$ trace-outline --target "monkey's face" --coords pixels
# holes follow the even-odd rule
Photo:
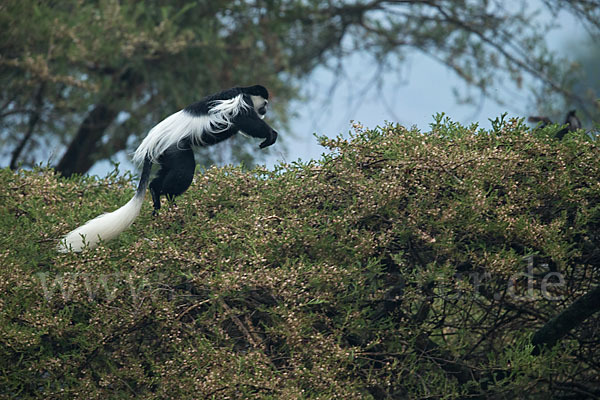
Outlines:
[[[252,95],[251,97],[253,104],[253,106],[255,110],[261,119],[265,117],[267,110],[267,108],[268,100],[262,97],[263,96],[258,96]]]

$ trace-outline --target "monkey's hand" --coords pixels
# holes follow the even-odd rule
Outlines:
[[[265,148],[275,143],[277,139],[278,133],[274,130],[272,130],[269,138],[265,139],[259,146],[261,149],[264,148]]]

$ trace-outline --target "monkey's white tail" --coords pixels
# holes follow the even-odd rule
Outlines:
[[[57,250],[64,253],[71,251],[77,252],[81,252],[86,245],[91,249],[96,248],[101,240],[108,241],[114,238],[129,227],[138,215],[143,204],[146,189],[149,180],[152,163],[150,159],[146,158],[144,162],[143,169],[136,193],[132,199],[120,208],[110,213],[103,214],[87,222],[83,225],[65,235],[58,245]]]
[[[82,251],[86,244],[91,249],[96,248],[100,240],[107,241],[113,239],[130,226],[138,215],[143,204],[144,195],[139,196],[136,194],[130,201],[120,208],[112,212],[103,214],[87,222],[83,225],[68,233],[61,241],[58,246],[58,252],[67,252],[71,251],[78,252]]]

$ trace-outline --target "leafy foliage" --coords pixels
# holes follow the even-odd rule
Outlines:
[[[392,124],[369,131],[358,124],[350,138],[321,139],[332,152],[319,161],[278,166],[274,172],[262,169],[212,168],[196,176],[195,185],[172,206],[152,220],[149,202],[135,225],[116,240],[81,254],[57,254],[54,247],[59,236],[85,219],[124,203],[132,193],[130,180],[114,174],[103,179],[87,177],[57,178],[50,170],[0,171],[0,220],[2,224],[0,288],[0,395],[23,398],[128,398],[135,394],[148,398],[465,398],[542,398],[599,393],[599,315],[573,327],[569,335],[537,356],[532,353],[531,336],[558,312],[600,283],[600,146],[583,133],[570,133],[560,142],[553,139],[552,127],[532,132],[518,120],[497,119],[490,131],[459,125],[438,114],[429,132],[423,133]]]

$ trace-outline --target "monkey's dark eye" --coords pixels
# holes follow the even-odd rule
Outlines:
[[[258,109],[258,113],[261,115],[265,115],[267,111],[266,106],[267,105],[263,106]]]

